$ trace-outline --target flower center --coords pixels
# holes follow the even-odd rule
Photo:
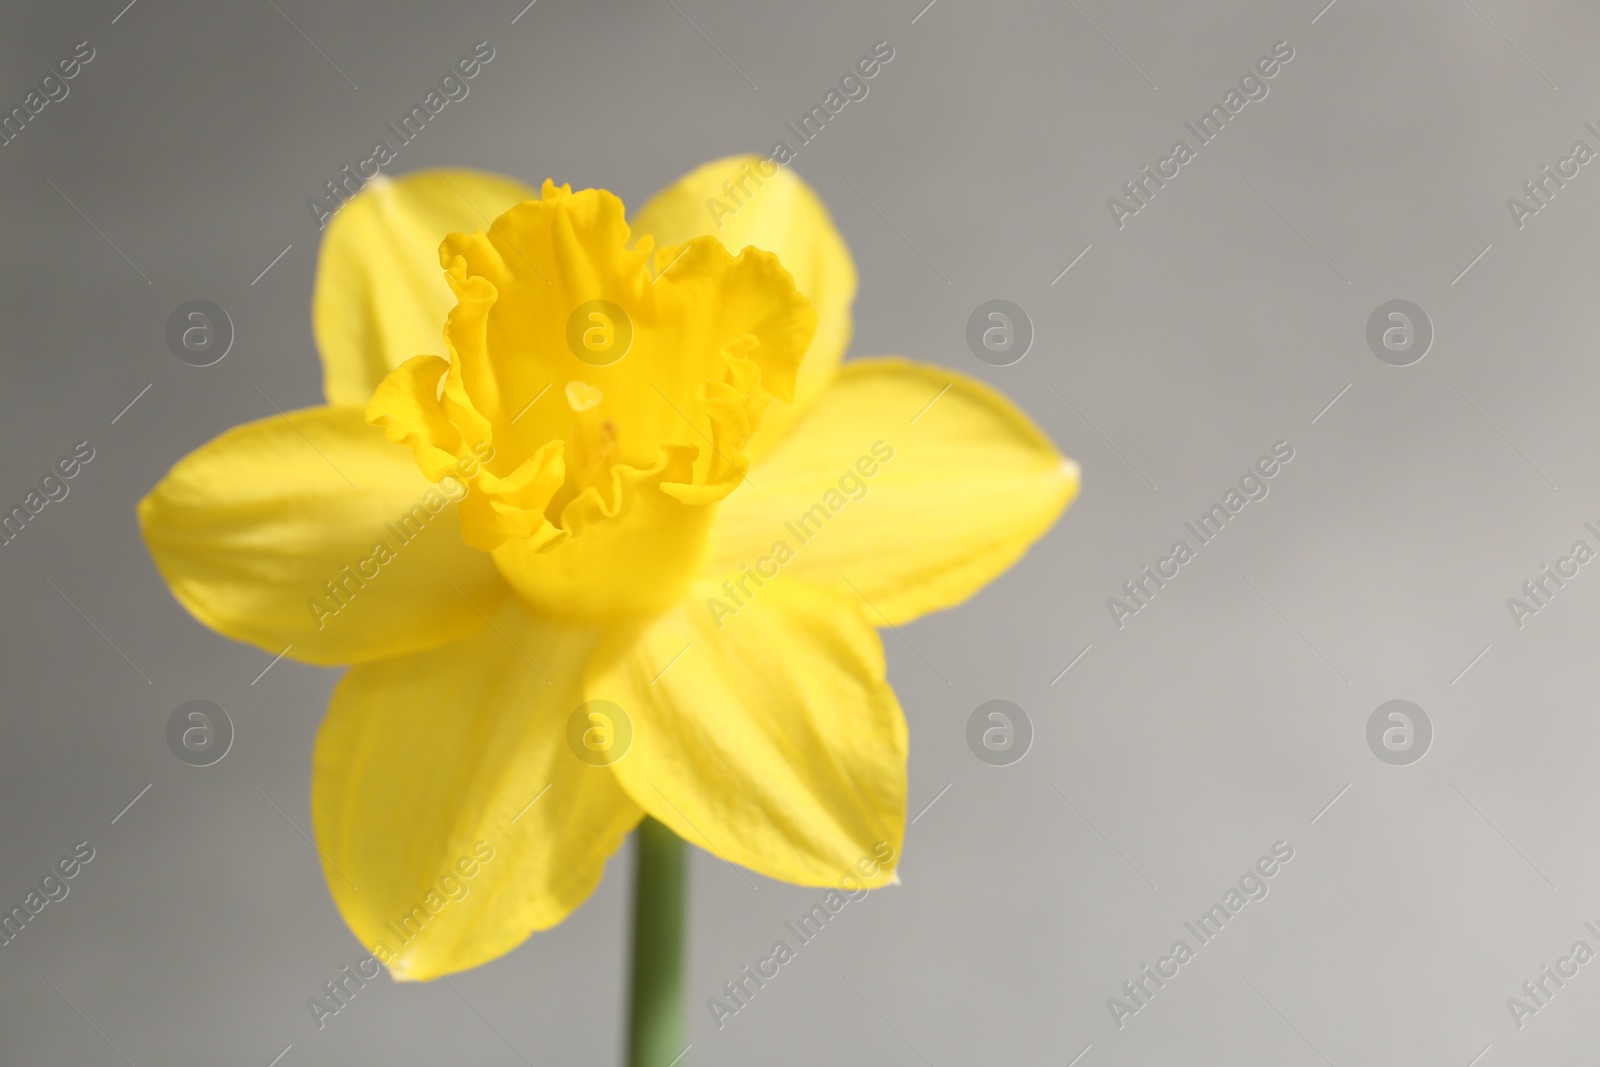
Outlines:
[[[618,432],[615,423],[597,410],[604,396],[601,390],[581,380],[568,382],[564,391],[567,402],[574,415],[571,428],[566,438],[566,479],[545,510],[546,518],[559,525],[564,508],[582,492],[592,487],[599,487],[618,459]]]
[[[494,451],[460,505],[463,537],[491,554],[512,586],[539,610],[565,618],[602,621],[648,614],[671,606],[698,568],[714,506],[744,480],[745,447],[772,399],[792,401],[795,373],[815,330],[816,315],[774,255],[749,248],[735,258],[711,237],[657,250],[647,236],[631,251],[621,202],[605,191],[572,192],[546,182],[542,200],[523,202],[496,220],[488,234],[449,235],[439,257],[458,300],[443,329],[449,359],[420,355],[391,372],[369,402],[368,419],[408,446],[425,474],[435,479],[474,447],[489,443]],[[599,367],[571,349],[571,321],[599,303],[621,312],[632,338],[624,357]],[[537,399],[559,381],[566,406]]]

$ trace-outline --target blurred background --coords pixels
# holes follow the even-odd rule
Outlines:
[[[1085,470],[1082,498],[1018,566],[968,604],[883,636],[912,730],[910,825],[898,885],[851,905],[720,1030],[704,1004],[822,896],[692,856],[689,1064],[1541,1064],[1591,1063],[1600,1022],[1600,964],[1559,963],[1600,919],[1596,693],[1600,568],[1585,566],[1519,626],[1507,602],[1600,524],[1596,279],[1600,178],[1572,157],[1576,140],[1600,151],[1600,9],[1574,1],[1046,3],[1031,0],[777,4],[698,0],[427,4],[69,0],[0,13],[0,108],[14,108],[82,40],[94,56],[0,153],[0,502],[9,510],[80,440],[95,457],[1,554],[0,903],[11,908],[80,840],[95,856],[0,955],[0,1061],[11,1064],[617,1063],[622,1052],[631,846],[616,855],[594,897],[564,924],[451,984],[373,984],[319,1031],[305,1002],[365,952],[335,913],[307,833],[311,741],[338,673],[282,661],[204,630],[169,596],[138,537],[134,504],[181,456],[234,424],[322,399],[308,312],[319,233],[306,203],[481,40],[496,57],[396,160],[392,173],[448,164],[612,189],[634,206],[696,164],[733,151],[766,151],[880,40],[894,58],[793,162],[827,202],[861,270],[853,355],[903,354],[984,378],[1016,399]],[[1195,559],[1121,627],[1108,605],[1280,441],[1294,457]],[[1135,1015],[1107,1004],[1159,957],[1277,841],[1294,859]],[[1107,204],[1157,162],[1275,46],[1293,56],[1135,215]],[[173,757],[164,735],[173,708],[199,698],[226,708],[237,735],[223,761],[200,769]],[[200,369],[174,358],[164,334],[174,308],[199,298],[225,308],[237,337],[223,361]],[[1020,362],[992,367],[967,345],[968,316],[994,298],[1022,308],[1034,338]],[[968,748],[968,718],[996,698],[1023,709],[1034,735],[1025,757],[998,767]],[[1391,699],[1412,701],[1412,737],[1369,744],[1369,719]],[[1545,964],[1578,974],[1528,1000]],[[1539,203],[1522,188],[1569,160]]]

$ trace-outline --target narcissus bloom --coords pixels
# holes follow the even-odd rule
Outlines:
[[[329,889],[352,930],[399,978],[428,979],[486,962],[563,919],[595,889],[606,860],[646,812],[707,851],[781,881],[830,887],[852,872],[867,887],[891,882],[904,831],[908,737],[876,629],[960,603],[1013,563],[1076,495],[1078,471],[1018,409],[987,386],[944,369],[891,358],[844,362],[857,277],[848,251],[816,195],[787,169],[765,174],[719,231],[706,204],[755,159],[708,163],[660,194],[628,226],[622,202],[608,192],[544,185],[542,194],[507,179],[459,170],[374,181],[335,216],[323,240],[312,312],[328,403],[238,426],[181,460],[139,505],[140,524],[156,564],[183,606],[216,631],[311,664],[348,664],[316,741],[311,808]]]

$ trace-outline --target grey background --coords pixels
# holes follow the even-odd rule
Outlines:
[[[306,839],[310,743],[337,672],[269,659],[202,629],[167,594],[136,534],[134,503],[180,456],[233,424],[283,408],[321,400],[308,312],[318,235],[304,203],[480,38],[498,57],[399,159],[396,170],[455,164],[614,189],[632,206],[695,164],[733,150],[763,150],[877,39],[896,57],[795,164],[827,201],[861,268],[854,354],[905,354],[984,378],[1019,400],[1086,473],[1083,496],[1021,564],[966,606],[885,635],[892,675],[912,723],[911,812],[949,788],[908,830],[899,885],[850,906],[719,1033],[703,1003],[821,893],[743,877],[705,853],[692,862],[691,1064],[1068,1064],[1192,1063],[1530,1065],[1590,1063],[1596,1046],[1600,963],[1592,963],[1519,1032],[1504,1003],[1600,918],[1595,631],[1600,582],[1591,565],[1519,632],[1504,602],[1600,518],[1595,289],[1600,176],[1591,165],[1519,232],[1504,203],[1600,118],[1600,11],[1585,3],[1479,0],[1195,3],[937,0],[858,4],[541,0],[512,25],[521,4],[185,3],[72,0],[0,12],[0,102],[8,108],[79,39],[99,54],[0,158],[0,498],[9,506],[82,437],[98,456],[1,557],[0,901],[13,904],[75,840],[89,839],[98,856],[0,958],[0,1060],[8,1064],[243,1064],[403,1063],[610,1063],[620,1058],[631,850],[618,854],[594,898],[561,926],[451,984],[375,985],[317,1032],[305,1000],[363,951],[337,917]],[[1280,438],[1297,453],[1255,504],[1122,631],[1104,604]],[[1104,203],[1281,38],[1297,52],[1270,88],[1120,232]],[[1277,839],[1296,859],[1125,1028],[1115,1028],[1105,1003]],[[214,368],[185,367],[164,348],[167,313],[196,296],[222,303],[239,330],[233,353]],[[1027,708],[1037,734],[1026,760],[1000,769],[975,760],[963,737],[972,708],[997,697]],[[1026,360],[990,369],[965,350],[967,314],[995,296],[1023,305],[1037,333]],[[229,709],[235,748],[214,768],[184,766],[162,739],[172,708],[200,697]],[[1366,349],[1367,315],[1394,297],[1425,307],[1437,333],[1426,360],[1395,369]],[[1381,764],[1363,740],[1370,711],[1401,696],[1431,715],[1434,750],[1408,768]]]

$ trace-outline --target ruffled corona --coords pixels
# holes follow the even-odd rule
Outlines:
[[[529,603],[559,618],[599,621],[650,615],[676,602],[703,557],[714,506],[742,482],[749,463],[744,451],[770,401],[792,402],[798,368],[816,329],[816,314],[773,254],[749,247],[736,257],[710,236],[657,250],[648,237],[630,251],[622,201],[606,192],[545,183],[540,200],[525,201],[500,216],[485,233],[451,234],[440,247],[440,261],[457,301],[443,328],[448,358],[415,356],[390,373],[376,389],[366,413],[393,441],[408,445],[424,475],[437,480],[474,452],[489,455],[460,510],[466,543],[492,554],[505,577]],[[590,330],[601,331],[598,353]]]

